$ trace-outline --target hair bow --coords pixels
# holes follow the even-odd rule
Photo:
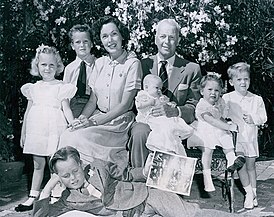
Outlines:
[[[219,74],[215,72],[207,72],[207,75],[214,76],[216,76],[219,80],[221,78],[221,74]]]

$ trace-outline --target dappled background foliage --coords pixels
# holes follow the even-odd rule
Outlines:
[[[71,49],[67,34],[72,25],[86,23],[90,25],[96,20],[106,14],[116,16],[130,28],[131,38],[128,45],[128,49],[134,50],[140,58],[156,52],[154,41],[155,27],[157,22],[164,18],[175,18],[181,26],[181,40],[177,50],[178,54],[198,63],[202,66],[203,74],[207,71],[215,71],[223,75],[223,80],[227,80],[226,71],[229,65],[241,61],[248,62],[252,67],[252,74],[251,91],[263,97],[266,103],[269,118],[268,127],[261,131],[263,141],[273,141],[273,113],[274,91],[273,85],[274,57],[274,0],[268,0],[130,0],[1,0],[0,5],[0,81],[1,85],[0,100],[6,108],[1,112],[12,121],[14,141],[18,148],[15,154],[18,159],[22,156],[19,144],[21,122],[26,106],[26,101],[20,93],[20,87],[27,82],[34,82],[37,78],[30,77],[29,70],[31,60],[35,54],[35,49],[42,43],[55,46],[59,50],[65,65],[75,58],[75,54]],[[102,49],[96,44],[92,51],[98,56],[102,55]],[[270,146],[262,148],[267,152]],[[232,89],[227,83],[226,89]]]

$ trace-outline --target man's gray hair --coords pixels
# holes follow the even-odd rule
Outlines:
[[[168,18],[170,19],[165,19],[161,20],[157,23],[156,30],[156,35],[158,32],[159,26],[164,23],[167,23],[175,27],[176,29],[176,34],[177,32],[179,38],[181,29],[180,25],[175,21],[175,19]]]

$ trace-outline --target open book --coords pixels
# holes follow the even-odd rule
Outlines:
[[[149,171],[149,172],[146,184],[148,186],[175,193],[184,195],[189,196],[191,188],[197,160],[196,158],[192,158],[159,151],[155,151],[153,158],[153,163]]]

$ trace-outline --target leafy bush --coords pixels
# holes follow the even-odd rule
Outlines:
[[[9,162],[14,160],[14,144],[12,140],[13,138],[13,129],[11,124],[11,120],[6,117],[5,111],[5,107],[3,103],[1,101],[0,106],[0,149],[0,161]]]
[[[67,34],[72,25],[86,23],[90,25],[96,20],[106,14],[116,16],[129,27],[131,36],[128,48],[136,51],[140,58],[156,52],[156,48],[154,44],[155,26],[158,21],[164,18],[175,18],[181,26],[182,39],[177,50],[178,54],[188,59],[199,63],[202,67],[202,71],[215,71],[221,74],[227,80],[226,71],[229,65],[241,61],[248,62],[252,66],[251,85],[251,91],[263,97],[266,103],[269,120],[268,126],[274,128],[273,108],[274,96],[273,81],[274,61],[274,0],[142,0],[60,0],[35,0],[31,1],[15,0],[1,0],[0,5],[0,29],[0,44],[0,79],[1,85],[0,100],[5,102],[8,112],[7,116],[12,118],[16,143],[18,146],[20,126],[18,116],[22,119],[23,113],[26,106],[26,100],[21,98],[20,86],[32,79],[29,73],[30,62],[38,45],[42,43],[56,46],[60,53],[66,65],[75,58],[75,54],[70,48],[70,44]],[[102,50],[97,45],[93,52],[100,57]],[[231,88],[227,83],[227,89]]]

